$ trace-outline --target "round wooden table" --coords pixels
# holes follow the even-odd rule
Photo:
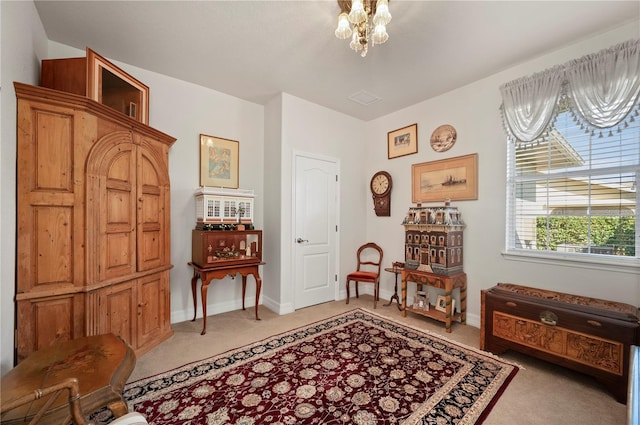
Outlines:
[[[403,267],[396,266],[390,267],[384,269],[385,271],[394,273],[395,277],[394,294],[391,296],[390,301],[383,306],[388,306],[392,304],[393,300],[395,299],[397,303],[398,311],[402,311],[401,301],[400,301],[398,293],[398,275],[402,273]]]

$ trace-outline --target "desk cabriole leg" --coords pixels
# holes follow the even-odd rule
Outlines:
[[[245,304],[246,286],[247,276],[248,275],[244,274],[242,276],[242,309],[244,312],[245,308]]]
[[[208,281],[205,282],[206,278],[206,277],[203,276],[201,280],[202,280],[201,295],[202,300],[203,320],[203,329],[201,333],[201,335],[205,335],[206,333],[207,308],[207,296],[208,286],[210,282]]]
[[[195,321],[197,316],[197,281],[199,277],[199,273],[198,272],[194,270],[194,272],[193,276],[191,280],[191,284],[192,294],[194,306],[194,317],[192,321]]]
[[[259,299],[261,291],[262,284],[262,280],[260,276],[256,273],[254,277],[256,281],[256,286],[255,307],[255,314],[256,320],[261,320],[259,317],[258,313],[259,305]]]

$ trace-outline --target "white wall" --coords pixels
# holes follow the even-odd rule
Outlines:
[[[464,234],[464,269],[468,277],[468,323],[479,326],[480,302],[480,290],[494,285],[499,282],[509,282],[640,305],[640,274],[626,271],[601,270],[554,264],[507,260],[500,255],[504,248],[506,211],[506,138],[502,128],[499,108],[501,101],[499,86],[510,81],[580,57],[626,40],[640,37],[640,24],[636,22],[574,44],[445,94],[428,100],[368,123],[367,130],[371,158],[364,171],[369,178],[377,170],[388,170],[392,176],[394,183],[392,194],[392,218],[379,218],[367,207],[367,234],[370,239],[379,239],[389,261],[394,259],[403,260],[403,228],[400,224],[411,204],[411,164],[448,158],[474,153],[478,154],[478,200],[453,202],[460,210],[467,225]],[[418,154],[387,160],[386,132],[418,122]],[[429,145],[430,134],[441,124],[451,124],[457,129],[458,139],[453,148],[443,153],[434,152]],[[393,275],[388,272],[381,284],[381,292],[389,294],[393,288]],[[426,81],[415,84],[430,84]]]
[[[13,81],[17,81],[35,84],[39,81],[40,60],[46,56],[47,39],[33,2],[15,2],[1,1],[0,5],[1,21],[0,20],[2,48],[0,60],[2,69],[1,76],[1,119],[0,168],[0,223],[0,290],[2,294],[0,301],[0,373],[4,374],[13,367],[13,331],[14,323],[16,206],[15,202],[16,124],[16,100]]]
[[[343,284],[345,274],[355,267],[355,252],[360,244],[364,243],[365,225],[363,218],[368,184],[364,170],[363,153],[365,149],[363,133],[364,126],[362,121],[317,105],[288,94],[282,94],[281,107],[281,180],[280,189],[281,239],[280,254],[281,274],[279,282],[280,288],[280,312],[293,312],[294,302],[294,287],[292,263],[294,236],[292,230],[292,165],[294,152],[304,152],[338,159],[340,164],[339,179],[340,200],[338,263],[338,284]],[[341,287],[341,293],[346,292]]]
[[[533,73],[640,35],[637,22],[559,50],[469,85],[370,122],[363,122],[287,94],[281,94],[265,107],[149,71],[116,62],[119,66],[150,87],[150,125],[178,139],[170,150],[172,263],[176,266],[171,273],[171,322],[189,320],[194,317],[190,289],[191,272],[187,265],[191,254],[191,231],[195,225],[193,191],[198,185],[199,133],[240,141],[240,186],[256,192],[256,227],[264,229],[265,266],[263,272],[265,305],[283,314],[293,308],[291,195],[292,161],[294,150],[334,157],[340,160],[340,216],[339,290],[344,297],[344,277],[355,265],[354,253],[362,242],[374,240],[385,249],[385,263],[403,259],[403,229],[400,223],[411,203],[410,164],[472,153],[479,153],[479,200],[456,202],[467,224],[465,232],[465,269],[469,278],[469,323],[479,325],[479,290],[506,281],[640,304],[640,282],[637,274],[510,261],[500,256],[504,245],[506,144],[499,117],[499,85],[516,78]],[[13,323],[15,287],[15,96],[11,82],[16,80],[37,85],[40,59],[85,55],[83,51],[47,41],[33,2],[0,2],[2,30],[2,142],[0,148],[1,250],[0,273],[0,318],[3,324]],[[378,170],[389,170],[394,180],[391,217],[376,217],[370,200],[369,179]],[[419,151],[416,155],[387,160],[386,132],[418,122]],[[240,285],[228,280],[210,285],[208,308],[209,314],[241,308]],[[432,130],[444,123],[453,124],[458,131],[458,142],[449,152],[438,154],[430,149],[428,142]],[[12,367],[13,360],[13,332],[5,325],[1,329],[0,348],[2,374]],[[388,298],[393,290],[393,275],[386,272],[381,283],[382,297]],[[247,301],[251,306],[253,294],[249,289]]]
[[[282,172],[282,150],[281,146],[282,132],[282,95],[277,95],[265,107],[265,138],[264,161],[265,166],[264,183],[265,198],[269,200],[264,205],[264,229],[269,231],[263,237],[263,260],[267,265],[261,273],[263,280],[262,302],[272,310],[280,313],[289,308],[282,305],[280,301],[281,293],[282,267],[286,267],[280,253],[280,249],[282,242],[282,227],[287,225],[282,216],[282,194],[280,189]]]

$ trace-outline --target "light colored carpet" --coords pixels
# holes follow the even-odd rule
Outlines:
[[[620,425],[626,422],[626,406],[617,402],[601,385],[590,377],[510,351],[500,356],[522,366],[484,423],[486,425],[541,424]],[[364,295],[358,299],[352,298],[349,305],[342,301],[331,302],[299,310],[293,313],[280,316],[263,306],[260,307],[261,322],[255,320],[253,308],[208,316],[206,336],[200,335],[202,328],[202,319],[173,324],[174,336],[139,358],[129,381],[131,382],[175,368],[190,362],[203,359],[269,336],[350,310],[357,307],[373,309],[373,297]],[[402,318],[395,304],[384,308],[385,300],[381,300],[375,312],[381,315],[403,320],[408,324],[439,333],[448,338],[473,347],[479,347],[480,332],[478,328],[455,323],[451,334],[446,334],[443,323],[409,313],[406,318]]]

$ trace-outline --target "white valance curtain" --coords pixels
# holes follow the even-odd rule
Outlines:
[[[574,117],[589,132],[625,125],[627,120],[632,121],[640,112],[640,40],[632,40],[530,76],[521,78],[500,86],[503,102],[501,107],[504,127],[510,139],[519,142],[532,142],[545,134],[557,111],[558,100],[565,97],[573,106],[572,110],[577,111]]]

